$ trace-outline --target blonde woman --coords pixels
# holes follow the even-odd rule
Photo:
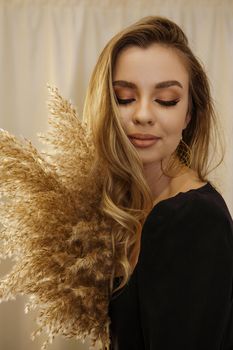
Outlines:
[[[147,17],[132,25],[113,37],[101,53],[90,81],[84,108],[84,116],[93,135],[96,152],[94,169],[101,165],[104,170],[102,209],[105,215],[113,219],[115,224],[112,228],[112,247],[114,255],[114,268],[111,281],[111,295],[109,307],[111,344],[112,350],[167,350],[174,349],[197,350],[229,350],[233,348],[232,292],[233,270],[233,226],[231,217],[222,197],[208,178],[211,165],[210,144],[214,155],[217,138],[216,120],[207,77],[201,64],[189,48],[187,38],[181,29],[172,21],[159,17]]]

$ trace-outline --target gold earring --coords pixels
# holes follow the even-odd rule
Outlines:
[[[180,142],[176,150],[176,153],[181,163],[187,166],[188,167],[190,167],[192,160],[192,152],[191,148],[187,145],[181,137]]]

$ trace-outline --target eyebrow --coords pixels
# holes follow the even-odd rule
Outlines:
[[[183,88],[182,84],[178,81],[174,80],[167,80],[169,81],[164,81],[160,82],[155,85],[155,89],[162,89],[167,88],[171,86],[177,86],[181,88]],[[113,86],[118,86],[125,87],[133,89],[137,89],[137,85],[131,82],[122,80],[118,80],[113,82]]]

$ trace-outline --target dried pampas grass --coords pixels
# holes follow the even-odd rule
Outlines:
[[[19,139],[4,130],[0,130],[0,192],[2,199],[0,205],[1,238],[0,258],[12,257],[14,264],[11,272],[0,280],[0,301],[16,298],[17,294],[28,295],[30,299],[25,308],[25,312],[36,308],[38,312],[38,329],[33,333],[33,337],[46,331],[48,338],[41,348],[46,349],[49,342],[57,335],[84,340],[89,335],[93,345],[101,343],[101,349],[109,348],[109,320],[108,313],[109,291],[109,282],[113,266],[111,239],[111,224],[101,212],[101,168],[99,175],[93,178],[91,171],[94,153],[91,135],[86,132],[85,124],[80,121],[71,103],[61,97],[57,89],[48,86],[50,95],[49,106],[50,113],[49,120],[50,127],[48,133],[39,135],[40,140],[51,147],[50,152],[38,152],[31,142],[25,139]]]

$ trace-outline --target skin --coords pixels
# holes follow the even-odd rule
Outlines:
[[[142,48],[135,46],[128,47],[119,53],[115,64],[113,75],[113,84],[115,93],[118,100],[121,120],[122,125],[127,135],[135,133],[150,134],[160,138],[154,144],[149,147],[141,148],[134,144],[143,163],[145,177],[150,188],[155,204],[161,200],[175,195],[179,192],[202,186],[204,184],[199,180],[196,172],[184,166],[179,166],[174,178],[164,175],[161,168],[161,160],[163,163],[163,167],[167,165],[172,154],[177,147],[182,136],[182,132],[187,126],[190,120],[190,115],[188,111],[189,75],[183,58],[177,50],[155,43],[146,48]],[[157,84],[166,81],[177,81],[169,86],[154,88]],[[163,105],[164,101],[174,101],[178,103],[168,106]],[[127,86],[132,82],[135,86]],[[130,142],[134,141],[129,137]]]
[[[154,144],[148,147],[144,148],[139,147],[133,143],[133,139],[129,138],[136,148],[141,160],[142,160],[145,178],[151,191],[155,204],[164,199],[175,196],[178,192],[185,192],[191,189],[199,188],[205,184],[198,177],[197,173],[189,168],[180,164],[177,159],[178,166],[173,177],[164,175],[161,168],[161,160],[164,168],[181,140],[182,131],[186,128],[190,120],[190,115],[188,111],[189,75],[183,58],[177,50],[157,44],[153,44],[146,49],[135,46],[128,47],[119,53],[115,65],[113,73],[113,84],[116,97],[118,99],[121,123],[126,134],[128,135],[136,133],[149,134],[159,137]],[[138,260],[140,248],[140,235],[129,259],[132,271],[135,267]],[[176,81],[178,84],[160,88],[154,88],[158,83],[166,81]],[[176,104],[169,106],[162,105],[160,101],[177,101]],[[122,104],[124,100],[128,100],[126,104]]]

